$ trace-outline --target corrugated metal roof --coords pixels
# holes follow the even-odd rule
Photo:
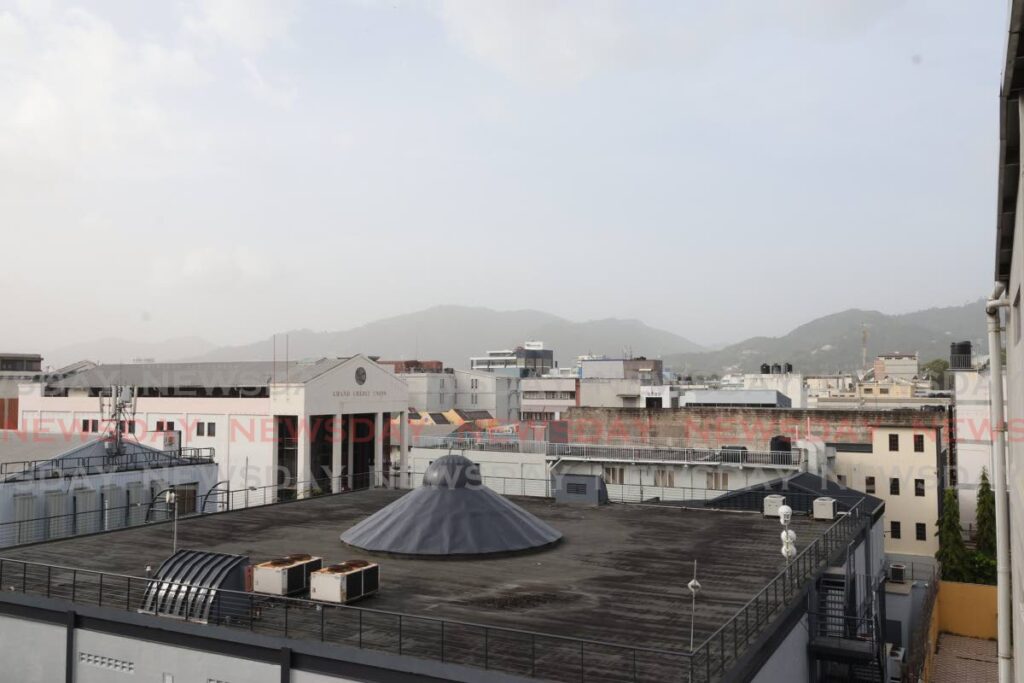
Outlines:
[[[347,361],[347,358],[323,358],[312,362],[304,361],[277,362],[267,361],[206,362],[200,363],[108,364],[83,371],[53,383],[53,387],[62,389],[79,388],[102,388],[114,385],[126,385],[140,387],[202,387],[206,388],[223,387],[243,387],[266,386],[272,383],[305,383]]]

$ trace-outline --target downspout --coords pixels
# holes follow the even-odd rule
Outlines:
[[[990,422],[991,427],[993,478],[995,498],[997,562],[997,622],[999,683],[1009,683],[1013,682],[1013,663],[1011,625],[1012,603],[1011,591],[1010,550],[1006,465],[1006,453],[1003,384],[1003,371],[1000,314],[1000,309],[1007,306],[1009,302],[1003,296],[1005,288],[1002,283],[997,283],[986,306],[991,379]]]

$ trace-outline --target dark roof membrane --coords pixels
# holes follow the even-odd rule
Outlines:
[[[483,485],[478,465],[462,455],[446,455],[432,462],[424,475],[422,486],[410,492],[344,532],[340,539],[347,544],[372,552],[430,557],[472,556],[490,554],[506,554],[541,548],[555,543],[561,539],[561,533],[525,510]]]

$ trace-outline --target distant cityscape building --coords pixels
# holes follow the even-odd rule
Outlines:
[[[876,381],[888,379],[893,380],[913,380],[918,378],[920,373],[918,353],[911,354],[895,352],[878,355],[873,364],[874,377]]]
[[[543,341],[527,341],[522,345],[512,349],[488,351],[486,356],[470,357],[470,370],[490,372],[518,377],[538,377],[546,374],[558,365],[554,360],[553,350],[545,348]]]

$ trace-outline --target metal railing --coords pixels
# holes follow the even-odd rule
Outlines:
[[[685,652],[634,646],[461,621],[344,605],[234,591],[219,590],[207,618],[197,619],[185,614],[174,618],[281,637],[349,646],[556,681],[652,681],[685,680],[689,655]],[[130,612],[143,612],[145,591],[159,580],[0,558],[0,601],[8,593],[17,593]],[[166,582],[166,586],[189,590],[195,587]]]
[[[469,450],[543,454],[555,458],[606,461],[649,462],[675,462],[693,464],[728,464],[796,468],[800,467],[803,457],[803,450],[781,451],[756,451],[737,449],[702,449],[627,440],[614,440],[610,443],[595,444],[583,442],[561,443],[518,439],[516,435],[480,433],[467,433],[447,436],[414,436],[411,445],[418,448]]]
[[[58,478],[70,476],[80,476],[163,467],[186,466],[214,463],[214,448],[183,448],[173,451],[157,451],[146,449],[130,449],[123,453],[114,455],[67,456],[51,459],[0,463],[0,479],[23,477],[35,479]]]

